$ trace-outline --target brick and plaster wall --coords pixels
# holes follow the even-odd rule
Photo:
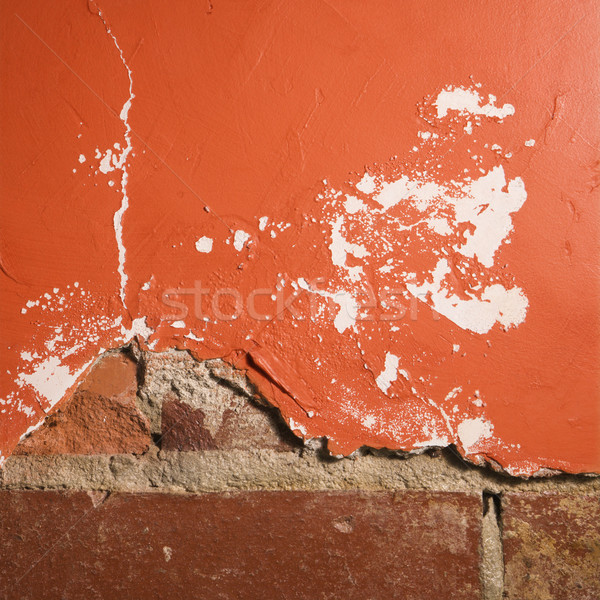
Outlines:
[[[1,0],[0,5],[0,173],[0,599],[152,598],[358,600],[556,600],[600,600],[600,238],[599,1],[565,0],[354,0]]]
[[[468,464],[450,448],[414,454],[363,449],[346,459],[331,456],[323,439],[301,442],[273,408],[257,395],[243,374],[219,360],[198,362],[185,352],[146,353],[135,346],[104,354],[68,401],[18,446],[0,474],[1,557],[0,598],[78,598],[367,599],[597,600],[600,596],[600,480],[596,477],[560,475],[549,478],[520,479]]]

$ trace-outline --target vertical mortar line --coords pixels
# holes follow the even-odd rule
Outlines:
[[[480,547],[480,578],[482,594],[482,600],[502,600],[504,589],[504,564],[501,509],[502,510],[500,494],[484,490],[482,494],[482,506],[483,510]]]
[[[503,514],[502,495],[501,491],[493,494],[492,499],[492,506],[494,510],[494,515],[496,522],[497,531],[498,557],[500,572],[499,574],[500,578],[500,598],[504,598],[505,584],[504,544],[503,525]]]

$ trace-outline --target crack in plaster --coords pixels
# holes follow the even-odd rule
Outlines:
[[[129,174],[127,160],[133,149],[132,140],[132,131],[129,121],[129,113],[135,95],[133,91],[133,73],[126,60],[123,51],[102,12],[98,7],[98,16],[102,21],[118,52],[121,61],[126,70],[129,83],[129,96],[123,105],[119,116],[125,127],[124,137],[127,142],[114,166],[117,170],[121,170],[121,187],[122,199],[120,207],[114,214],[113,223],[118,251],[118,270],[120,281],[120,288],[119,293],[122,304],[126,309],[126,289],[128,277],[125,271],[126,249],[123,240],[123,218],[129,206],[129,198],[127,188]]]

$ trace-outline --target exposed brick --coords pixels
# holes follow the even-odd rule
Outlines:
[[[195,408],[184,402],[179,401],[175,394],[168,394],[163,403],[162,416],[162,433],[160,445],[163,450],[189,451],[194,450],[267,448],[282,451],[286,451],[301,447],[302,443],[283,423],[279,423],[274,410],[255,405],[249,399],[233,394],[222,400],[224,405],[215,410],[214,402],[200,408]],[[208,420],[212,415],[211,426],[206,425]]]
[[[162,435],[159,443],[162,449],[186,451],[199,450],[209,450],[218,448],[210,431],[204,426],[205,414],[201,409],[196,409],[175,398],[164,401],[162,411]]]
[[[505,563],[505,594],[507,598],[517,600],[598,600],[600,596],[600,496],[577,496],[554,494],[506,494],[503,500],[503,527]]]
[[[0,565],[1,594],[4,599],[53,598],[130,598],[267,599],[271,598],[385,600],[396,599],[479,599],[478,552],[481,507],[479,496],[447,493],[355,493],[262,492],[221,495],[114,494],[106,499],[81,492],[4,492],[0,493],[3,559]]]
[[[136,363],[123,353],[114,353],[106,356],[97,363],[69,400],[46,420],[42,426],[19,444],[13,454],[111,454],[128,453],[139,454],[148,450],[151,440],[149,422],[136,405],[136,392],[137,388]]]
[[[293,435],[273,408],[263,406],[250,396],[255,392],[242,371],[238,371],[222,360],[197,361],[185,351],[160,353],[146,353],[145,358],[145,375],[141,393],[151,405],[163,408],[156,430],[161,433],[160,447],[164,450],[251,449],[271,449],[284,451],[303,446],[301,441]]]

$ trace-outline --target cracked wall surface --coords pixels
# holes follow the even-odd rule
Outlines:
[[[563,598],[587,600],[600,594],[597,566],[599,541],[600,478],[559,474],[551,478],[516,478],[465,462],[455,451],[425,449],[421,455],[364,448],[349,457],[334,458],[320,439],[304,443],[289,430],[278,411],[263,402],[245,376],[221,360],[197,361],[186,351],[142,352],[135,344],[122,352],[109,352],[98,361],[70,399],[41,427],[22,440],[0,474],[0,541],[7,556],[0,568],[0,591],[7,599],[39,594],[43,588],[48,597],[77,598],[84,594],[140,596],[150,588],[162,596],[187,592],[194,598],[278,597],[281,592],[298,598],[331,597],[440,599]],[[95,421],[84,418],[92,411]]]
[[[136,420],[144,465],[146,435],[160,437],[171,449],[218,450],[236,426],[259,439],[262,434],[231,391],[249,383],[216,384],[226,364],[246,371],[256,403],[268,401],[298,438],[327,441],[327,450],[335,456],[395,451],[419,453],[436,447],[516,476],[600,471],[598,324],[598,121],[588,107],[598,95],[596,36],[599,15],[592,1],[522,4],[385,2],[376,7],[338,2],[252,2],[186,3],[175,9],[159,0],[142,4],[71,0],[57,8],[41,3],[3,3],[3,76],[13,91],[1,108],[7,136],[1,150],[5,176],[0,259],[3,286],[0,462],[67,399],[101,354],[136,340],[150,363],[154,352],[188,350],[195,359],[224,361],[186,366],[189,382],[154,369],[144,396],[124,399],[113,423],[117,430]],[[268,434],[274,461],[282,460],[281,440]],[[92,392],[84,399],[91,413],[103,404]],[[206,382],[204,394],[185,395],[198,381]],[[171,397],[159,412],[156,396],[164,397],[169,386]],[[192,432],[176,427],[182,420],[196,424]]]

